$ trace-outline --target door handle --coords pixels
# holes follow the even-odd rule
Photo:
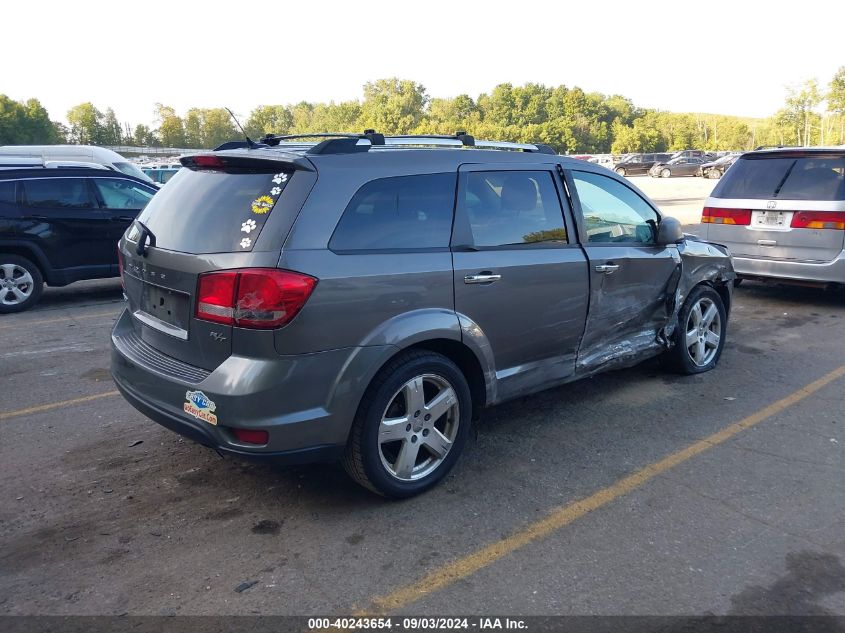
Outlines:
[[[121,216],[117,217],[111,217],[110,220],[116,222],[130,222],[134,220],[136,218],[129,216]]]
[[[488,284],[501,280],[501,274],[494,274],[487,272],[477,274],[464,276],[464,284]]]
[[[761,240],[757,240],[757,244],[761,246],[769,247],[773,247],[777,245],[777,241],[775,240],[771,240],[759,239]]]
[[[620,266],[615,264],[601,264],[595,266],[595,271],[599,273],[610,274],[614,273],[618,270]]]

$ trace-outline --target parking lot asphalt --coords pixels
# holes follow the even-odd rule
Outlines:
[[[223,458],[152,423],[117,396],[108,374],[108,330],[122,307],[119,281],[97,281],[48,290],[32,312],[0,318],[0,525],[0,614],[344,614],[358,611],[425,614],[845,614],[845,436],[841,414],[845,384],[845,293],[747,283],[736,290],[725,351],[718,367],[710,373],[686,378],[665,372],[656,361],[572,384],[487,410],[456,469],[439,488],[402,503],[382,500],[352,484],[338,466],[268,467]]]

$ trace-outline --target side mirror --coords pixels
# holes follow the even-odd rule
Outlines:
[[[657,244],[662,246],[679,243],[684,239],[684,234],[680,223],[676,218],[670,217],[663,217],[658,227],[657,240]]]

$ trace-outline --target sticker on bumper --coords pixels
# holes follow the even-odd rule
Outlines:
[[[183,410],[188,414],[198,419],[209,423],[213,425],[217,425],[217,417],[214,413],[216,409],[216,404],[211,400],[201,391],[186,391],[186,401],[183,405]]]

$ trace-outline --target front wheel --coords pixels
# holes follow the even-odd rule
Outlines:
[[[671,171],[668,169],[663,169],[660,173],[663,178],[669,178],[671,175]]]
[[[410,497],[429,489],[445,477],[457,461],[468,437],[472,410],[469,386],[460,369],[445,356],[425,350],[413,350],[399,356],[386,365],[373,380],[367,390],[354,420],[343,462],[346,472],[361,485],[381,495],[396,498]]]
[[[27,310],[35,305],[40,297],[43,290],[43,278],[39,269],[33,262],[26,258],[15,255],[0,254],[0,314],[19,312]]]
[[[674,338],[675,346],[664,355],[664,361],[671,369],[684,374],[696,374],[711,370],[719,360],[725,342],[727,323],[726,311],[720,295],[711,286],[701,285],[693,289],[680,311]]]
[[[618,175],[625,177],[627,172],[626,173],[626,169],[619,167],[621,168],[616,168],[615,171]]]

